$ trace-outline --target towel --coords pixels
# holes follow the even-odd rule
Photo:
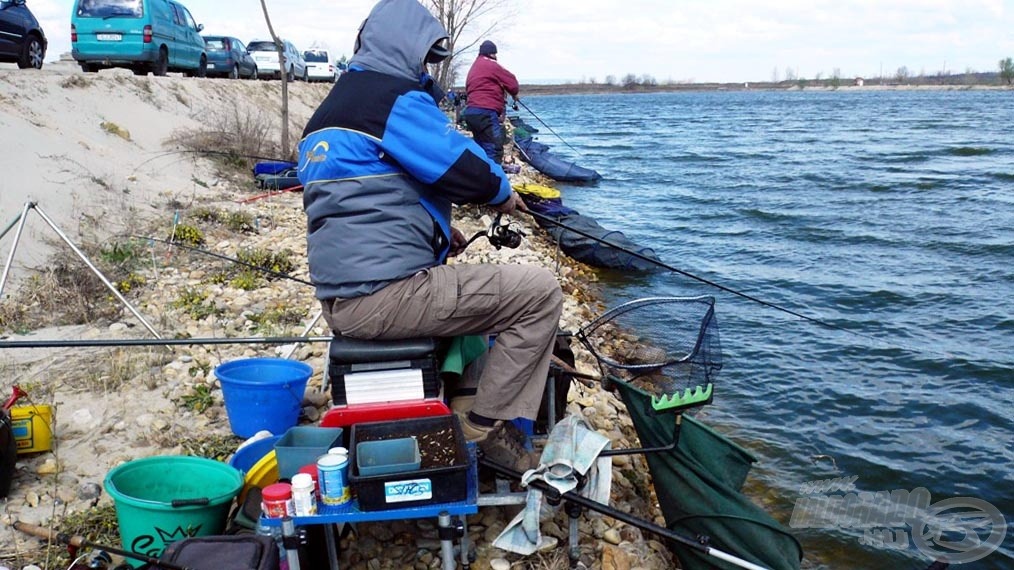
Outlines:
[[[551,515],[551,510],[543,506],[543,492],[528,485],[532,480],[541,480],[563,493],[575,490],[579,484],[578,475],[584,476],[586,480],[585,486],[578,491],[580,495],[600,503],[608,504],[611,485],[611,457],[598,457],[602,450],[611,448],[611,441],[593,430],[578,416],[568,416],[559,422],[552,430],[542,453],[539,466],[522,475],[522,485],[529,486],[525,509],[520,512],[494,541],[493,545],[498,548],[523,555],[530,555],[537,551],[542,543],[540,524],[541,517]]]

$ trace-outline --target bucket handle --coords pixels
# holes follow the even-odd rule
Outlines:
[[[171,502],[171,506],[174,508],[178,508],[190,506],[206,506],[210,503],[210,499],[206,498],[194,498],[192,499],[173,499]]]

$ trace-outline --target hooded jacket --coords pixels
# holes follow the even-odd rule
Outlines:
[[[432,44],[448,36],[442,25],[416,0],[381,0],[361,25],[349,71],[343,74],[307,124],[299,148],[298,176],[304,187],[303,201],[308,223],[308,258],[311,277],[318,299],[351,298],[371,294],[388,284],[445,261],[450,241],[451,203],[504,203],[513,191],[501,167],[488,159],[478,144],[457,132],[438,106],[439,99],[425,70],[424,60]]]

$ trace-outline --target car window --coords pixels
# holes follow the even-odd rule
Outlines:
[[[230,42],[233,48],[241,52],[246,51],[246,48],[243,43],[239,40],[235,38],[230,38]]]
[[[308,51],[303,54],[305,62],[322,63],[327,63],[329,60],[327,52]]]
[[[275,43],[268,41],[253,41],[248,46],[248,51],[275,51]]]
[[[212,51],[224,51],[228,49],[227,42],[224,38],[206,38],[205,41],[206,48]]]
[[[102,18],[111,17],[128,17],[139,18],[144,15],[142,0],[79,0],[77,11],[77,16],[82,17],[98,17]]]
[[[179,12],[180,7],[173,3],[170,3],[171,10],[173,14],[173,18],[174,22],[178,25],[183,25],[183,19]]]
[[[192,16],[189,12],[185,7],[180,6],[179,8],[181,9],[184,16],[187,27],[192,28],[190,29],[196,30],[197,26]]]

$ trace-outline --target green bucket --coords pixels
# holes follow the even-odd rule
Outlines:
[[[224,529],[232,502],[244,484],[241,473],[230,465],[214,460],[189,456],[154,456],[131,461],[116,467],[109,472],[104,481],[105,489],[114,500],[121,540],[125,550],[156,559],[169,544],[188,537],[220,534]],[[127,559],[133,567],[142,566],[142,561]]]

